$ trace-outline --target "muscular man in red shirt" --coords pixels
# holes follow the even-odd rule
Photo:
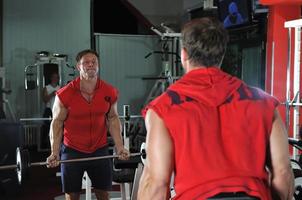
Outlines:
[[[226,199],[237,199],[270,200],[274,199],[291,200],[293,196],[293,174],[290,165],[286,130],[277,110],[279,103],[276,99],[258,88],[250,87],[237,78],[223,72],[219,68],[225,53],[228,38],[227,33],[220,22],[208,18],[199,18],[187,23],[182,31],[182,43],[181,60],[186,73],[181,79],[169,87],[167,91],[149,104],[144,111],[147,132],[146,147],[147,159],[140,182],[138,194],[138,199],[143,200],[168,199],[170,195],[170,178],[173,171],[175,195],[173,199],[185,200]],[[269,177],[268,169],[271,174]]]
[[[78,53],[76,58],[77,64],[76,66],[79,71],[80,76],[59,90],[55,99],[53,110],[53,118],[50,131],[51,155],[46,159],[50,167],[55,167],[59,165],[58,161],[60,160],[108,155],[107,134],[108,129],[114,141],[117,153],[120,159],[129,159],[129,151],[124,148],[121,135],[121,125],[117,110],[117,90],[106,82],[98,78],[99,65],[97,52],[90,50],[85,50]],[[112,165],[109,159],[92,161],[77,163],[65,163],[61,164],[61,174],[63,191],[67,200],[79,200],[83,174],[86,170],[91,181],[97,198],[99,200],[109,199],[107,191],[111,189],[112,179]]]

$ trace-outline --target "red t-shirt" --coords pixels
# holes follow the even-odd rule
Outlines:
[[[226,192],[237,192],[241,191],[265,200],[271,199],[268,183],[268,175],[265,169],[267,147],[272,126],[274,111],[278,104],[277,100],[259,89],[249,87],[240,80],[225,73],[214,67],[206,69],[196,69],[186,74],[163,94],[148,105],[144,112],[148,109],[152,109],[162,118],[174,144],[175,175],[174,184],[176,194],[175,199],[206,199],[219,193]]]
[[[70,147],[82,152],[89,153],[93,152],[99,148],[105,146],[107,143],[107,136],[106,115],[109,111],[112,104],[114,104],[117,100],[117,95],[118,93],[116,89],[102,80],[98,79],[94,95],[91,102],[89,104],[87,101],[82,95],[80,89],[80,78],[77,78],[64,87],[60,89],[57,93],[57,95],[64,106],[68,110],[68,114],[66,119],[64,122],[64,135],[63,139],[66,146]]]

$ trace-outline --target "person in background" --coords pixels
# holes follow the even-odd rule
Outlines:
[[[117,109],[118,92],[115,88],[98,77],[99,67],[99,54],[93,50],[87,49],[78,53],[76,59],[76,66],[79,72],[80,76],[75,79],[59,90],[55,99],[53,110],[53,119],[51,123],[50,133],[51,153],[47,160],[49,167],[55,167],[59,165],[60,157],[62,160],[78,158],[84,158],[109,155],[107,135],[108,130],[115,144],[116,152],[120,159],[124,160],[129,158],[129,151],[124,148],[121,133],[121,125]],[[109,199],[108,190],[110,190],[112,185],[112,165],[111,160],[107,159],[99,160],[74,163],[61,163],[61,178],[66,200],[79,200],[81,189],[84,171],[86,171],[92,183],[96,196],[98,200],[105,200]]]
[[[238,12],[238,7],[236,3],[235,2],[231,2],[228,7],[228,14],[225,18],[223,23],[225,28],[226,28],[232,25],[238,25],[243,23],[243,18],[239,11]]]
[[[55,98],[56,92],[59,88],[60,89],[59,81],[59,77],[58,73],[55,72],[50,75],[50,83],[43,88],[43,94],[42,92],[43,98],[43,100],[45,104],[45,110],[44,108],[43,118],[52,118],[52,110]],[[44,121],[42,128],[41,146],[46,149],[50,147],[49,138],[50,121]]]
[[[143,111],[147,130],[146,147],[146,161],[139,186],[138,199],[143,200],[170,199],[170,178],[174,170],[174,200],[203,199],[220,200],[226,199],[241,200],[270,200],[275,199],[292,200],[294,187],[293,174],[290,164],[289,152],[286,129],[278,111],[279,101],[260,89],[248,86],[243,81],[224,72],[220,68],[226,49],[228,40],[228,35],[222,24],[215,19],[207,18],[199,18],[189,22],[182,28],[182,37],[181,61],[186,74],[179,80],[168,88],[166,92],[151,102]]]

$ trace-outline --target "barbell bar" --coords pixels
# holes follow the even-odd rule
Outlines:
[[[41,166],[48,165],[48,163],[44,161],[45,162],[35,162],[31,163],[29,153],[27,149],[20,149],[18,146],[16,149],[16,164],[0,166],[0,170],[3,170],[16,169],[17,178],[18,182],[21,186],[22,180],[27,173],[28,168],[32,167],[33,166]],[[76,162],[91,161],[95,160],[110,159],[117,158],[120,156],[118,155],[109,155],[105,156],[101,156],[91,157],[79,158],[63,160],[57,161],[61,164],[62,163],[71,163]],[[146,154],[145,149],[141,148],[141,152],[134,153],[130,153],[130,157],[132,157],[141,156],[141,160],[146,158]]]
[[[82,158],[70,159],[57,161],[61,164],[62,163],[68,163],[79,162],[88,161],[99,160],[106,159],[117,158],[120,156],[116,155],[107,155],[109,156],[105,156],[89,157]],[[46,162],[33,162],[35,163],[31,163],[30,166],[39,166],[48,165],[48,163]],[[130,153],[130,157],[141,156],[142,156],[142,153]]]
[[[50,117],[48,118],[21,118],[20,119],[19,118],[20,122],[35,121],[50,121],[53,119]]]
[[[22,122],[26,122],[41,121],[52,121],[52,118],[48,117],[50,118],[20,118],[19,121]],[[120,119],[124,119],[129,120],[131,119],[142,118],[142,115],[131,115],[127,116],[119,116]]]

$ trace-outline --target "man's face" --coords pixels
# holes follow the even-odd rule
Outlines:
[[[57,74],[52,74],[51,79],[51,83],[58,83],[59,81],[59,75]]]
[[[98,60],[98,59],[94,54],[90,53],[84,55],[81,59],[77,64],[77,68],[79,71],[81,76],[82,76],[87,79],[95,78],[97,76],[99,67]]]

